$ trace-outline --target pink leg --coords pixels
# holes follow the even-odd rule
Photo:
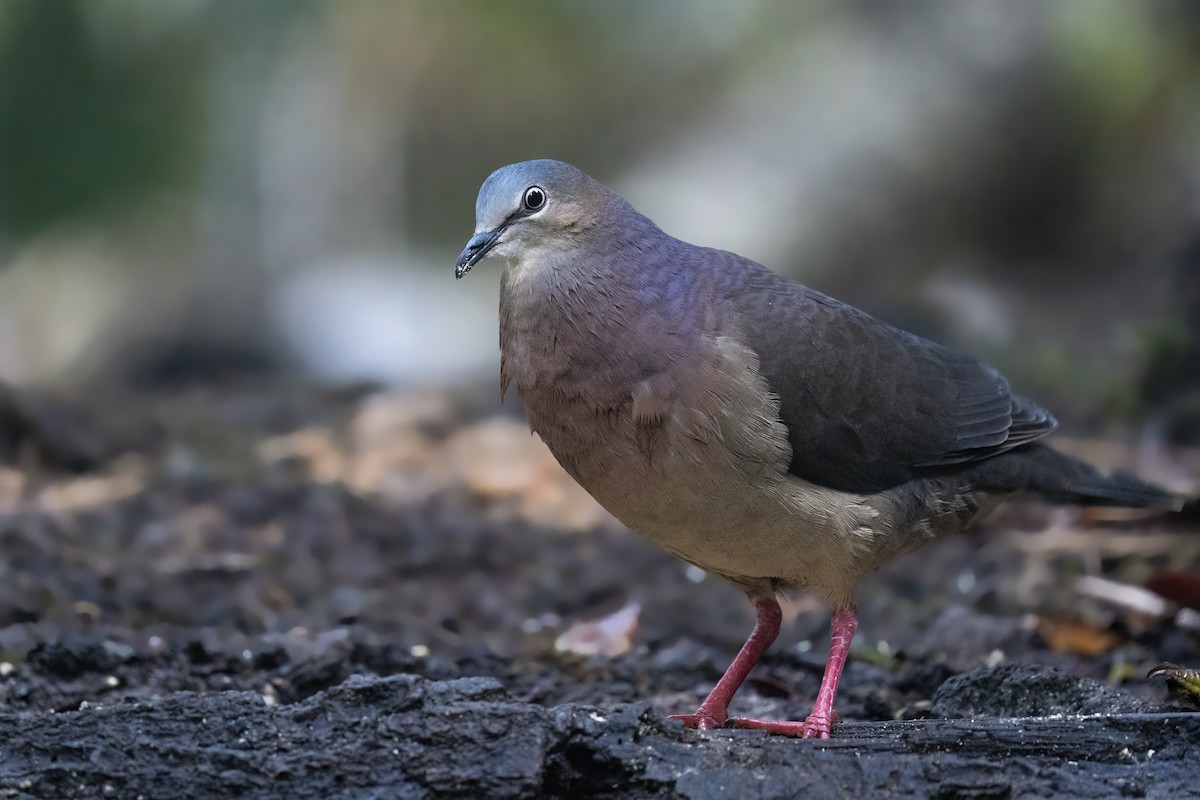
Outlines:
[[[803,723],[791,721],[776,721],[742,718],[732,720],[733,727],[763,729],[776,734],[826,739],[830,737],[830,728],[837,715],[833,708],[836,691],[857,627],[857,615],[855,607],[850,606],[835,609],[832,616],[830,652],[818,696],[813,711]]]
[[[674,715],[669,718],[682,720],[686,727],[707,730],[723,727],[727,719],[728,706],[733,696],[763,654],[774,641],[779,633],[782,615],[779,605],[773,598],[761,598],[756,601],[757,617],[754,629],[740,651],[716,685],[694,714],[686,715]]]

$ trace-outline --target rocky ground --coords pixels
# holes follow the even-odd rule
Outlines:
[[[941,543],[885,569],[863,591],[861,630],[838,701],[844,722],[826,744],[773,738],[749,731],[690,732],[663,717],[694,708],[751,628],[753,610],[739,593],[622,529],[565,478],[521,420],[493,406],[494,388],[441,394],[243,387],[151,398],[95,397],[85,403],[6,392],[0,402],[0,704],[0,797],[721,797],[862,796],[1003,797],[1060,796],[1182,797],[1193,791],[1200,748],[1200,715],[1185,672],[1146,674],[1161,661],[1200,667],[1200,628],[1195,607],[1200,525],[1194,512],[1166,517],[1011,506],[973,532]],[[804,717],[819,684],[828,630],[827,608],[800,596],[787,601],[785,633],[734,703],[738,714]],[[1194,493],[1200,458],[1183,450],[1064,440],[1063,445]]]

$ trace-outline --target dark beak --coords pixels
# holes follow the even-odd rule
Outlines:
[[[471,238],[457,260],[455,274],[456,279],[460,279],[497,244],[504,227],[495,230],[476,234]]]

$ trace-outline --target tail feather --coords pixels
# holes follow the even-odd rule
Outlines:
[[[1056,503],[1137,508],[1153,508],[1178,511],[1184,506],[1184,499],[1170,492],[1122,472],[1103,473],[1082,461],[1061,453],[1039,443],[1021,447],[975,464],[967,472],[968,478],[978,489],[1018,493],[1030,492]]]

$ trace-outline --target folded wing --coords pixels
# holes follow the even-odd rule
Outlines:
[[[792,454],[789,472],[813,483],[851,492],[877,492],[953,465],[984,460],[1043,437],[1058,427],[1051,413],[1011,391],[1008,383],[996,370],[968,356],[889,325],[861,311],[751,264],[728,294],[739,329],[759,356],[761,371],[780,399],[780,415],[788,428]]]

